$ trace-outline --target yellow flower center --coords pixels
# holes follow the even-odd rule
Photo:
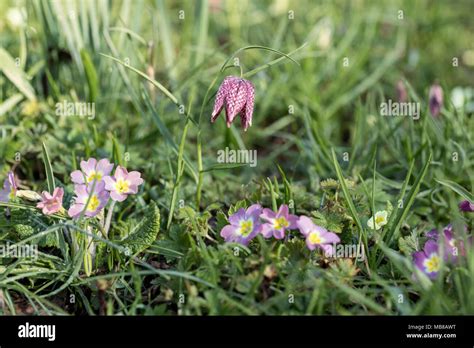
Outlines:
[[[323,238],[321,237],[319,232],[311,232],[309,236],[309,240],[311,244],[319,244],[323,243]]]
[[[116,183],[115,187],[117,192],[123,194],[123,193],[127,193],[129,190],[129,182],[120,178],[119,178]]]
[[[245,220],[240,223],[240,231],[241,235],[245,236],[249,235],[252,231],[253,227],[253,222],[250,220]]]
[[[377,225],[381,224],[385,222],[385,217],[383,216],[376,216],[375,221],[375,222]]]
[[[9,199],[12,200],[16,197],[16,191],[15,189],[11,189],[10,193],[9,194]]]
[[[90,212],[92,212],[96,211],[100,204],[100,202],[97,196],[98,195],[93,195],[90,199],[87,209]]]
[[[274,222],[274,228],[278,230],[283,228],[287,228],[289,225],[289,224],[288,220],[284,217],[278,217],[280,218],[276,218]]]
[[[427,272],[429,273],[438,272],[440,268],[440,258],[437,256],[439,255],[434,254],[429,258],[424,261],[424,265]]]
[[[102,173],[100,172],[92,171],[88,177],[87,180],[88,183],[94,181],[95,179],[98,183],[102,178]]]

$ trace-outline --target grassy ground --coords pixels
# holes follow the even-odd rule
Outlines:
[[[12,170],[22,190],[42,191],[57,186],[65,189],[64,208],[69,208],[74,193],[70,175],[84,158],[103,158],[141,172],[145,181],[138,193],[115,205],[110,232],[104,236],[97,218],[73,220],[62,214],[46,217],[27,199],[18,197],[0,206],[0,241],[6,245],[38,245],[38,258],[0,258],[0,314],[121,314],[132,315],[271,314],[474,314],[474,254],[469,246],[457,264],[446,264],[436,279],[413,278],[412,253],[423,248],[427,231],[453,223],[455,234],[466,241],[473,224],[472,213],[459,212],[458,202],[472,198],[474,158],[473,27],[471,1],[162,1],[118,1],[9,1],[0,3],[0,181]],[[338,234],[343,244],[365,245],[366,259],[324,257],[320,251],[309,251],[297,230],[283,241],[258,236],[247,246],[224,242],[220,232],[229,214],[256,202],[271,209],[287,203],[294,214],[312,216],[315,222]],[[224,76],[242,74],[256,86],[253,124],[246,133],[236,121],[229,130],[222,119],[209,123],[214,96]],[[380,103],[397,97],[395,86],[400,79],[405,83],[409,100],[420,104],[420,118],[380,116]],[[258,160],[256,167],[217,163],[217,153],[224,148],[257,150]],[[67,102],[94,102],[95,116],[58,115],[56,104]],[[428,88],[437,81],[444,90],[444,105],[439,117],[431,117],[428,105]],[[366,226],[374,211],[388,210],[390,222],[377,232]],[[13,6],[25,10],[19,21]],[[451,102],[462,93],[465,103]]]

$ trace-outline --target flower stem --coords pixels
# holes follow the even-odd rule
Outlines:
[[[197,189],[196,196],[196,210],[199,211],[200,209],[201,194],[202,188],[203,174],[202,170],[203,170],[202,161],[202,157],[201,136],[201,130],[199,129],[197,136],[197,152],[198,170],[199,172]]]
[[[104,232],[105,236],[108,236],[108,234],[112,217],[114,208],[116,203],[116,201],[112,200],[112,202],[109,208],[107,215],[106,222],[105,220]]]

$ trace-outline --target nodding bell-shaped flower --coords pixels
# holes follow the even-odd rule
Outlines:
[[[254,87],[251,82],[245,79],[232,76],[227,76],[222,83],[217,93],[211,118],[211,122],[215,122],[215,121],[225,106],[227,128],[229,127],[237,115],[240,113],[242,126],[243,126],[245,132],[252,124],[252,119],[254,103]]]
[[[398,102],[403,103],[407,101],[408,99],[408,94],[404,83],[403,80],[399,80],[396,85],[396,89]]]
[[[443,103],[443,91],[440,85],[436,83],[431,86],[429,93],[429,108],[432,115],[432,116],[436,117],[440,114]]]

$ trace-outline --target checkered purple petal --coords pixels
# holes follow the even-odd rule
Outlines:
[[[245,131],[252,125],[252,121],[254,105],[254,100],[255,94],[254,87],[250,81],[246,80],[245,79],[245,83],[247,90],[247,98],[245,106],[241,114],[241,119],[242,125]]]
[[[235,79],[235,77],[231,76],[227,76],[224,80],[219,88],[217,93],[216,96],[214,107],[211,118],[211,122],[215,122],[215,121],[221,112],[223,108],[226,97],[227,94],[230,89],[232,84]]]

